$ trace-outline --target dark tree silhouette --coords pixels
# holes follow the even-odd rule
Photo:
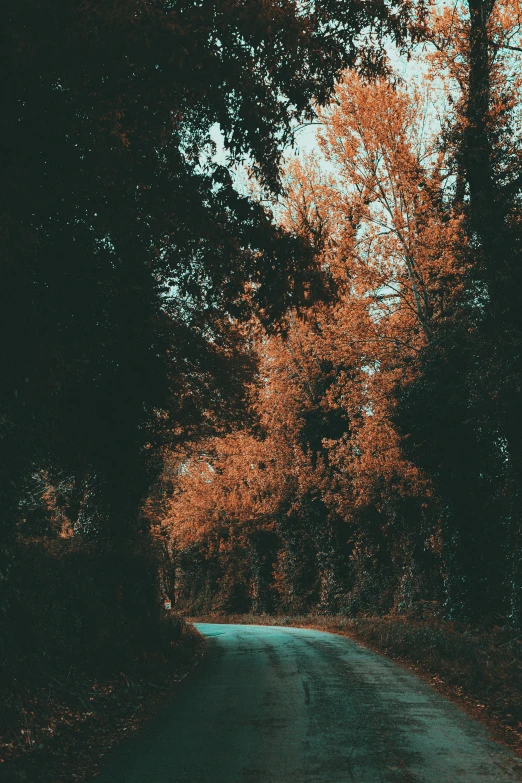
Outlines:
[[[415,5],[397,0],[321,0],[310,5],[276,0],[244,3],[237,0],[60,0],[50,5],[40,0],[6,0],[0,12],[0,36],[5,95],[0,119],[2,186],[0,210],[1,284],[0,481],[2,553],[0,576],[6,588],[1,607],[10,623],[19,613],[11,593],[15,538],[57,535],[62,517],[70,522],[74,541],[86,537],[104,540],[107,595],[121,596],[122,579],[135,597],[138,582],[152,601],[155,589],[150,552],[141,571],[125,560],[124,551],[146,540],[147,524],[140,508],[160,467],[164,444],[224,427],[240,415],[254,362],[237,325],[254,310],[266,322],[325,291],[310,242],[277,226],[259,204],[235,192],[228,168],[216,161],[212,132],[219,125],[231,161],[246,161],[265,188],[278,193],[280,159],[297,123],[314,117],[314,105],[327,102],[343,69],[350,66],[372,74],[384,67],[383,40],[390,34],[401,46],[416,29]],[[126,609],[147,615],[147,600],[126,601]],[[49,487],[56,488],[52,521],[43,496]]]

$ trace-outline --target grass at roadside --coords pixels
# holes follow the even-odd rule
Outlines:
[[[510,746],[518,755],[522,756],[522,641],[510,628],[492,625],[482,628],[435,620],[421,620],[398,616],[381,618],[360,617],[352,618],[310,614],[305,616],[209,615],[189,619],[201,622],[243,623],[305,627],[347,635],[407,666],[425,679],[446,697],[456,702],[474,717],[485,723],[492,737]]]
[[[78,783],[95,775],[111,747],[127,737],[154,714],[162,705],[174,685],[182,679],[198,661],[203,649],[203,640],[190,625],[183,623],[179,639],[171,645],[168,655],[162,654],[141,662],[132,673],[121,672],[97,677],[61,664],[59,660],[50,661],[34,659],[31,664],[41,669],[31,681],[12,688],[4,697],[0,718],[3,725],[0,734],[0,783]]]

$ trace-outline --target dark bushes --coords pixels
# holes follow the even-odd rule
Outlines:
[[[142,540],[117,546],[86,542],[77,538],[46,540],[36,539],[16,544],[16,568],[13,573],[1,644],[3,680],[26,673],[26,665],[33,656],[62,659],[74,665],[98,673],[135,667],[151,653],[168,654],[170,644],[178,640],[181,632],[181,621],[164,610],[158,594],[158,564],[154,547],[144,536]]]

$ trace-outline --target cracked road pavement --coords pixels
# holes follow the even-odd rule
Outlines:
[[[488,740],[484,729],[406,669],[344,637],[307,629],[238,625],[196,624],[198,629],[207,639],[207,655],[201,664],[178,686],[169,705],[139,734],[115,751],[97,783],[507,783],[522,781],[522,763],[506,749]]]

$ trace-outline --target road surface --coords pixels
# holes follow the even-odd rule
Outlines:
[[[522,780],[522,763],[502,747],[488,740],[484,729],[402,667],[343,637],[306,629],[233,625],[197,624],[198,629],[208,640],[207,658],[179,685],[169,706],[140,734],[117,750],[97,783],[506,783]]]

